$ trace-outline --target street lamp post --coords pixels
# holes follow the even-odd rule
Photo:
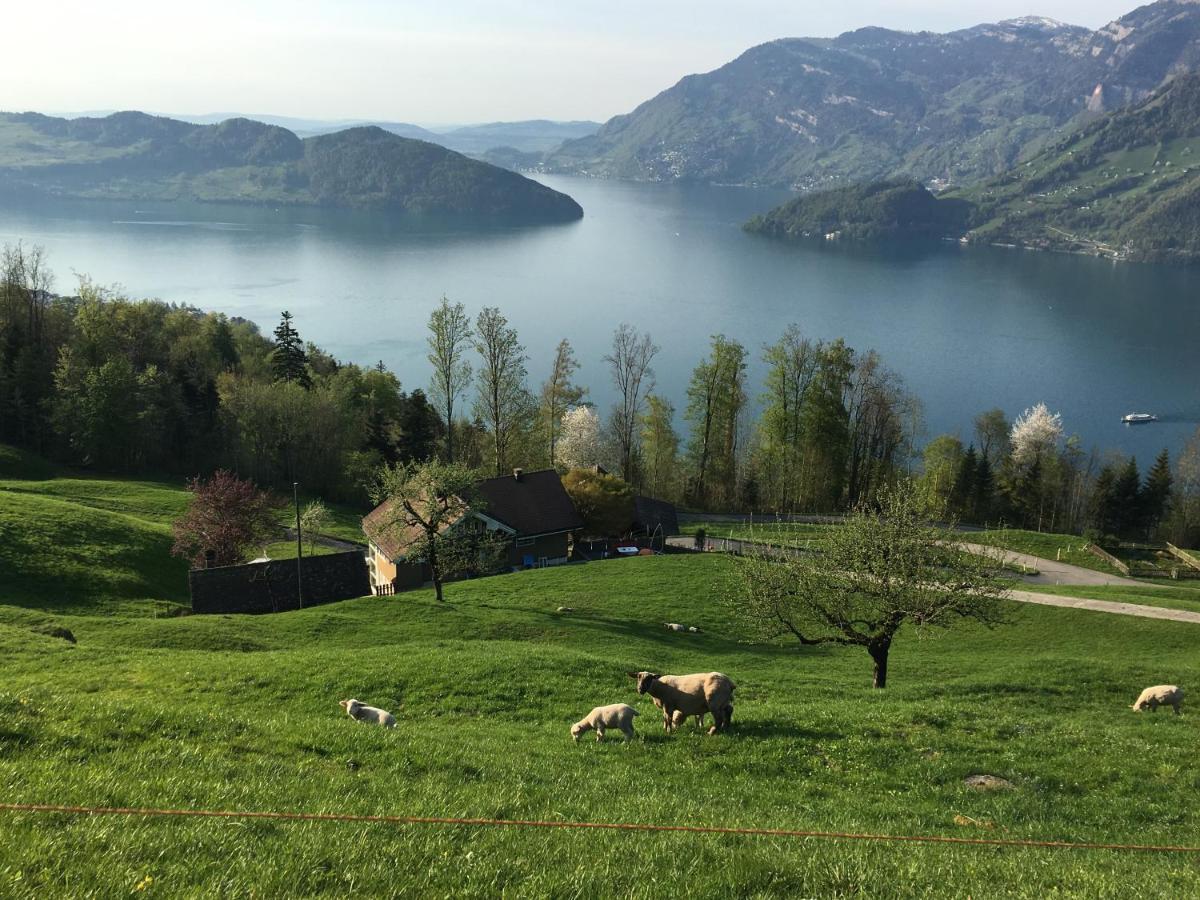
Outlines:
[[[297,589],[298,607],[303,609],[302,576],[302,550],[301,517],[298,496],[298,482],[294,482],[293,486],[296,523],[297,557]]]

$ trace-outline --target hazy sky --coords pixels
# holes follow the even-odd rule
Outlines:
[[[942,31],[1029,13],[1096,28],[1141,4],[1133,0],[862,0],[850,3],[779,0],[444,0],[207,0],[201,3],[150,0],[40,0],[7,7],[3,21],[8,37],[0,54],[0,109],[54,111],[133,109],[195,114],[230,111],[321,118],[371,118],[422,123],[455,123],[541,117],[603,119],[628,110],[689,73],[712,70],[754,44],[783,36],[827,36],[867,25]]]

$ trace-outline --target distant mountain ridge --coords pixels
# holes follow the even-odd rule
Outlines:
[[[546,170],[636,179],[778,184],[813,189],[888,177],[911,177],[938,186],[970,183],[1001,172],[1080,120],[1140,101],[1174,75],[1200,68],[1200,5],[1178,0],[1159,0],[1094,31],[1033,16],[941,34],[863,28],[834,38],[782,39],[755,47],[715,71],[687,77],[629,113],[610,120],[595,135],[568,142],[542,162]]]
[[[206,201],[339,206],[557,221],[580,218],[582,210],[570,197],[508,170],[472,159],[432,143],[400,137],[378,127],[360,127],[304,139],[285,128],[241,118],[204,126],[138,112],[122,112],[99,118],[59,119],[34,113],[0,114],[0,193],[111,199],[193,199]]]
[[[788,239],[820,238],[833,233],[850,240],[916,236],[960,238],[964,241],[1096,254],[1118,259],[1157,260],[1200,260],[1200,73],[1178,76],[1140,104],[1099,117],[1078,131],[1057,140],[1006,173],[936,198],[917,182],[880,181],[803,194],[746,224],[747,230]]]

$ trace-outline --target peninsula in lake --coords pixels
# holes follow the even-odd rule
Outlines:
[[[488,217],[531,222],[571,221],[582,217],[583,209],[570,197],[509,170],[476,160],[429,142],[402,137],[379,127],[359,127],[302,139],[288,129],[240,117],[206,126],[134,112],[122,112],[99,118],[60,119],[35,113],[0,114],[0,195],[117,200],[187,200],[282,205],[310,205]]]

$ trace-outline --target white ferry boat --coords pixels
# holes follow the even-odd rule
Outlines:
[[[1157,416],[1147,413],[1131,413],[1126,415],[1122,418],[1122,422],[1126,424],[1139,424],[1157,421]]]

